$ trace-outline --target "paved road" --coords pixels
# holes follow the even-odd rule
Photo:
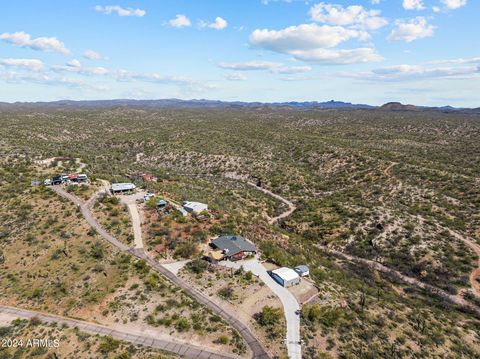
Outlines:
[[[177,261],[169,263],[162,263],[162,266],[167,269],[171,272],[176,275],[178,275],[179,271],[187,264],[192,260],[180,260],[182,261]]]
[[[82,331],[93,335],[110,336],[116,339],[157,349],[194,359],[238,359],[239,357],[233,355],[211,351],[203,348],[186,343],[172,340],[159,339],[141,332],[135,332],[130,329],[112,329],[102,325],[96,324],[39,312],[4,306],[0,306],[0,316],[6,316],[11,318],[12,320],[17,318],[28,319],[35,317],[45,323],[56,323],[74,328],[76,327]]]
[[[106,240],[122,251],[126,251],[140,259],[144,260],[156,271],[184,290],[187,294],[196,299],[199,303],[204,305],[227,321],[232,327],[236,329],[245,340],[252,351],[253,358],[264,359],[268,359],[269,357],[258,340],[253,335],[245,324],[242,323],[236,318],[234,313],[230,314],[225,311],[201,292],[193,288],[174,274],[154,260],[153,258],[146,254],[144,250],[139,248],[130,248],[116,239],[104,230],[102,226],[95,220],[90,210],[94,202],[90,200],[85,203],[75,196],[67,192],[61,186],[53,186],[53,190],[60,195],[68,199],[80,207],[82,213],[88,223]],[[98,196],[101,190],[95,195]]]
[[[301,308],[300,307],[298,302],[293,294],[287,289],[281,286],[271,278],[264,266],[256,259],[252,259],[250,260],[239,261],[235,262],[225,261],[220,262],[220,265],[237,269],[243,266],[244,270],[250,271],[266,284],[279,298],[283,304],[287,328],[286,342],[288,351],[288,355],[290,359],[301,359],[300,330],[300,316],[294,313]]]

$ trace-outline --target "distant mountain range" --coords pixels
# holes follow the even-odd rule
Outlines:
[[[436,107],[432,107],[409,105],[402,104],[398,102],[390,102],[380,106],[373,106],[365,104],[353,104],[348,102],[336,101],[319,102],[315,101],[303,102],[274,102],[270,103],[258,102],[224,101],[200,99],[189,100],[171,99],[145,100],[119,99],[112,100],[74,101],[70,100],[66,100],[47,102],[20,102],[10,103],[0,102],[0,109],[13,108],[95,108],[118,107],[169,108],[253,108],[260,107],[312,109],[377,109],[385,111],[413,111],[417,112],[426,111],[438,111],[450,113],[465,113],[480,114],[480,108],[457,108],[450,106]]]

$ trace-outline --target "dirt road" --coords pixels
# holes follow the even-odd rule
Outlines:
[[[282,202],[288,206],[288,208],[286,211],[275,217],[271,218],[268,219],[269,224],[273,224],[284,218],[288,217],[289,216],[296,210],[296,206],[290,201],[285,198],[266,189],[261,187],[259,187],[255,184],[251,182],[247,182],[249,185],[262,192]]]
[[[433,286],[420,281],[414,278],[406,276],[398,271],[394,270],[374,261],[352,256],[336,250],[328,249],[327,251],[350,261],[362,263],[371,267],[371,268],[381,272],[393,274],[394,276],[411,285],[418,287],[438,296],[452,303],[476,313],[480,317],[480,308],[455,295],[447,293],[439,288]]]
[[[458,240],[463,242],[466,245],[476,254],[478,259],[477,262],[477,268],[472,271],[469,277],[470,284],[475,296],[480,297],[480,284],[477,280],[477,278],[480,278],[480,245],[476,243],[473,239],[468,238],[448,228],[445,228],[450,234]]]
[[[135,332],[126,327],[124,328],[120,325],[116,325],[116,330],[102,325],[39,312],[4,306],[0,306],[0,322],[9,322],[17,318],[30,319],[34,317],[45,323],[56,323],[73,328],[77,328],[82,331],[93,335],[106,336],[110,336],[116,339],[157,349],[189,358],[200,359],[238,359],[239,357],[223,353],[216,352],[172,339],[173,340],[160,339],[141,332]]]

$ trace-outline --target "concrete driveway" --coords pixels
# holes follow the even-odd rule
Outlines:
[[[192,260],[189,259],[187,260],[178,261],[167,263],[162,263],[163,267],[165,268],[177,276],[180,270],[187,264]]]
[[[264,266],[263,266],[256,257],[255,259],[233,262],[227,261],[223,261],[218,264],[229,268],[233,268],[237,269],[243,266],[244,270],[250,271],[266,284],[279,298],[283,304],[287,327],[287,332],[286,341],[289,359],[301,359],[300,330],[300,316],[294,313],[301,308],[293,294],[287,289],[279,285],[267,272]]]

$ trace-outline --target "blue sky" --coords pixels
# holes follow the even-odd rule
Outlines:
[[[168,98],[198,98],[251,101],[323,101],[332,99],[377,105],[390,101],[427,105],[480,106],[480,21],[480,2],[472,0],[356,0],[313,1],[279,0],[149,0],[137,1],[43,0],[6,0],[1,3],[0,21],[0,101],[34,101],[129,98],[145,99]]]

